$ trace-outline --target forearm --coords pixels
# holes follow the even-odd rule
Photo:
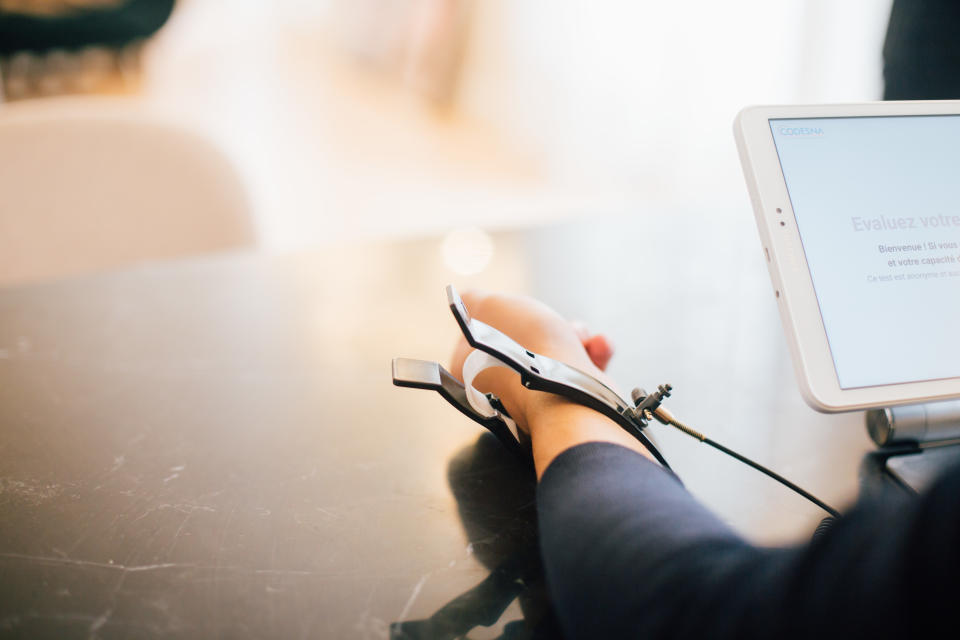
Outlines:
[[[542,551],[550,588],[562,622],[572,638],[615,637],[638,631],[667,631],[672,626],[713,609],[696,596],[724,594],[730,581],[737,581],[742,570],[741,558],[749,558],[758,553],[697,502],[671,473],[631,451],[605,443],[595,443],[570,449],[556,458],[537,489]],[[687,610],[694,600],[699,604],[697,610]]]
[[[617,444],[639,453],[652,460],[652,455],[640,442],[607,417],[594,410],[551,394],[532,392],[538,394],[534,400],[536,407],[529,413],[528,428],[532,443],[534,460],[538,478],[542,477],[543,473],[554,459],[564,451],[578,445],[590,442],[603,442]]]
[[[950,622],[958,591],[955,577],[960,565],[960,468],[942,480],[930,494],[906,503],[889,495],[881,503],[858,506],[815,543],[796,548],[760,549],[745,542],[694,499],[668,471],[622,447],[598,443],[574,447],[555,457],[541,478],[537,498],[542,553],[551,594],[560,619],[570,638],[617,637],[735,638],[754,637],[814,637],[846,634],[861,637],[908,636],[913,631]]]

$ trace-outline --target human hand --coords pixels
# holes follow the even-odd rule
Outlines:
[[[473,382],[478,391],[496,394],[519,427],[530,434],[537,473],[541,475],[553,459],[567,448],[587,442],[610,442],[630,448],[649,457],[653,457],[640,443],[603,414],[554,394],[526,389],[516,372],[498,367],[483,370]],[[462,295],[465,307],[471,316],[499,330],[531,351],[565,363],[601,380],[611,388],[615,388],[603,372],[613,353],[609,342],[603,335],[592,335],[581,326],[569,322],[545,304],[527,297],[481,292],[467,292]],[[463,363],[472,349],[462,336],[453,355],[450,371],[461,380]]]
[[[545,304],[527,297],[474,291],[464,293],[462,299],[471,316],[498,329],[526,348],[579,369],[592,376],[604,379],[603,371],[614,353],[608,339],[602,335],[592,335],[582,324],[569,322]],[[522,386],[516,373],[499,368],[485,370],[476,378],[475,385],[480,391],[492,393],[500,398],[507,410],[522,429],[527,430],[531,411],[543,409],[546,404],[554,404],[561,399],[554,395],[530,391]],[[462,380],[462,365],[472,349],[462,336],[455,350],[450,369],[453,374]]]

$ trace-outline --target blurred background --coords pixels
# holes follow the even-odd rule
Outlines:
[[[85,196],[92,182],[133,165],[158,177],[155,184],[140,184],[124,205],[152,202],[170,217],[189,208],[184,202],[166,202],[175,180],[161,174],[186,164],[175,156],[143,165],[125,158],[137,133],[124,133],[114,149],[95,151],[114,135],[107,128],[71,137],[49,123],[78,117],[168,127],[153,137],[169,142],[172,130],[196,137],[185,156],[198,158],[197,145],[211,147],[235,176],[192,168],[189,174],[218,173],[218,180],[197,178],[196,190],[224,182],[244,198],[220,207],[241,209],[248,220],[216,239],[217,220],[207,221],[210,239],[187,247],[145,248],[139,258],[237,246],[280,252],[368,237],[391,237],[517,227],[577,218],[662,215],[675,209],[709,211],[718,216],[751,217],[730,128],[737,110],[749,104],[876,100],[883,96],[882,51],[891,9],[891,0],[766,0],[592,3],[581,0],[271,0],[0,0],[0,73],[4,82],[0,124],[16,129],[14,145],[1,128],[0,175],[17,176],[4,190],[24,189],[27,195],[0,205],[0,233],[25,248],[24,211],[36,206],[37,187],[23,171],[40,138],[64,145],[36,161],[51,172],[49,157],[78,156],[69,170]],[[135,248],[113,259],[36,269],[7,249],[6,283],[104,267],[139,257]],[[151,234],[190,235],[192,212],[186,225]],[[95,163],[107,167],[112,160],[118,167],[87,176]],[[99,226],[102,237],[119,224],[109,219]],[[65,256],[64,240],[47,263]],[[84,198],[63,194],[74,207]],[[218,194],[205,194],[207,210]],[[53,189],[72,180],[61,175]]]
[[[618,210],[637,212],[666,203],[748,211],[730,127],[735,112],[747,103],[878,99],[881,92],[881,49],[890,3],[867,0],[855,2],[616,2],[603,7],[584,1],[363,0],[231,2],[227,12],[219,1],[180,1],[170,23],[145,52],[143,90],[149,100],[180,111],[224,144],[241,165],[252,191],[262,243],[269,249],[329,240],[345,235],[434,231],[460,225],[511,225]]]

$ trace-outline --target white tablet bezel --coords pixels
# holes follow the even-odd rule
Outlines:
[[[833,105],[756,106],[743,109],[735,119],[734,132],[766,259],[798,381],[804,398],[811,406],[820,411],[833,412],[928,402],[960,396],[960,377],[955,378],[846,389],[840,387],[810,274],[769,121],[779,119],[927,115],[960,115],[960,101],[907,101]]]

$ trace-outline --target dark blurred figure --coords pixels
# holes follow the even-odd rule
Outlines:
[[[167,21],[174,7],[175,0],[0,0],[0,76],[3,80],[0,97],[8,100],[75,93],[104,93],[127,92],[137,87],[140,67],[140,44],[159,30]]]
[[[960,0],[894,0],[883,50],[885,91],[884,100],[960,99]]]
[[[166,22],[173,8],[174,0],[67,0],[53,1],[5,0],[0,3],[0,56],[23,51],[40,53],[55,49],[71,50],[93,45],[120,47],[153,34]]]

